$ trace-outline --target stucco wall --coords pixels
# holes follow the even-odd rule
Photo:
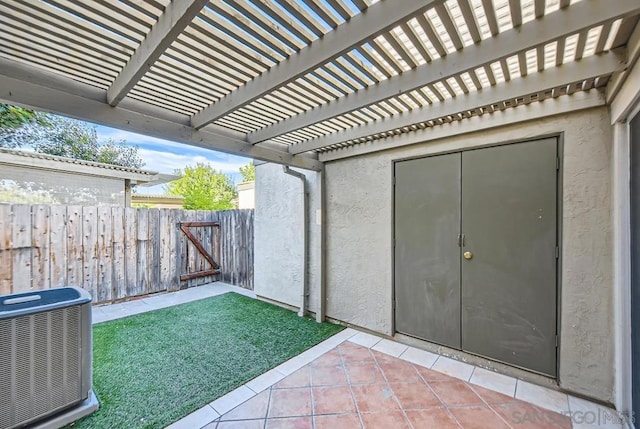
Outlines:
[[[257,295],[296,307],[300,305],[303,276],[303,218],[300,180],[283,172],[282,166],[266,163],[256,165],[254,243],[254,290]],[[320,229],[316,215],[319,207],[318,173],[304,170],[294,169],[306,174],[309,194],[310,223],[309,228],[310,264],[308,268],[310,293],[308,307],[312,312],[317,310],[317,293],[319,289],[320,257]]]
[[[564,132],[562,232],[561,336],[559,370],[561,387],[609,402],[614,400],[612,243],[611,192],[611,153],[612,133],[606,107],[496,129],[447,138],[428,143],[326,163],[327,211],[327,316],[388,335],[392,335],[392,160]],[[256,293],[285,297],[283,277],[263,274],[266,259],[295,258],[295,252],[273,248],[268,256],[258,251],[260,239],[281,241],[281,234],[291,235],[296,232],[283,226],[293,216],[299,217],[296,211],[300,205],[292,194],[289,179],[284,179],[281,166],[267,166],[257,170],[258,183],[256,217]],[[285,188],[279,188],[277,196],[272,186],[283,184],[282,180],[287,180]],[[270,215],[269,232],[262,213]],[[316,294],[317,282],[312,282],[312,296]],[[266,201],[271,207],[267,210],[261,207]],[[279,279],[281,284],[270,283]]]

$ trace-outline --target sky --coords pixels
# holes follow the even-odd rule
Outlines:
[[[249,163],[251,159],[232,155],[152,137],[137,134],[99,125],[96,129],[99,141],[111,138],[117,141],[124,139],[129,144],[139,146],[139,154],[145,163],[143,169],[164,173],[172,174],[176,169],[182,169],[188,165],[194,165],[199,162],[208,163],[214,168],[230,175],[235,183],[239,183],[241,179],[239,168]],[[149,187],[137,187],[136,192],[142,194],[163,194],[163,185]]]

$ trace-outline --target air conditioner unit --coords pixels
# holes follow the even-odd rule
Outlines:
[[[89,414],[99,408],[92,387],[91,295],[79,288],[65,287],[10,295],[0,296],[0,429],[13,429],[27,426],[38,428],[58,428]]]

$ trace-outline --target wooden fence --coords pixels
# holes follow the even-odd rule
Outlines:
[[[80,286],[91,293],[95,302],[107,302],[157,292],[178,290],[218,280],[253,290],[253,210],[234,210],[217,212],[170,209],[140,209],[116,207],[56,206],[36,205],[0,205],[0,294],[43,289],[69,285]],[[218,222],[219,228],[192,228],[192,233],[209,252],[220,266],[220,274],[180,282],[180,275],[211,269],[210,264],[179,228],[181,222]]]

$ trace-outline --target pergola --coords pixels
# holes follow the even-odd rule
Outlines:
[[[530,106],[518,120],[608,104],[623,85],[624,73],[640,56],[639,0],[216,0],[0,0],[0,99],[131,131],[239,155],[320,171],[325,161],[418,142],[411,132],[429,129],[436,138],[448,124],[467,121],[523,105]]]

